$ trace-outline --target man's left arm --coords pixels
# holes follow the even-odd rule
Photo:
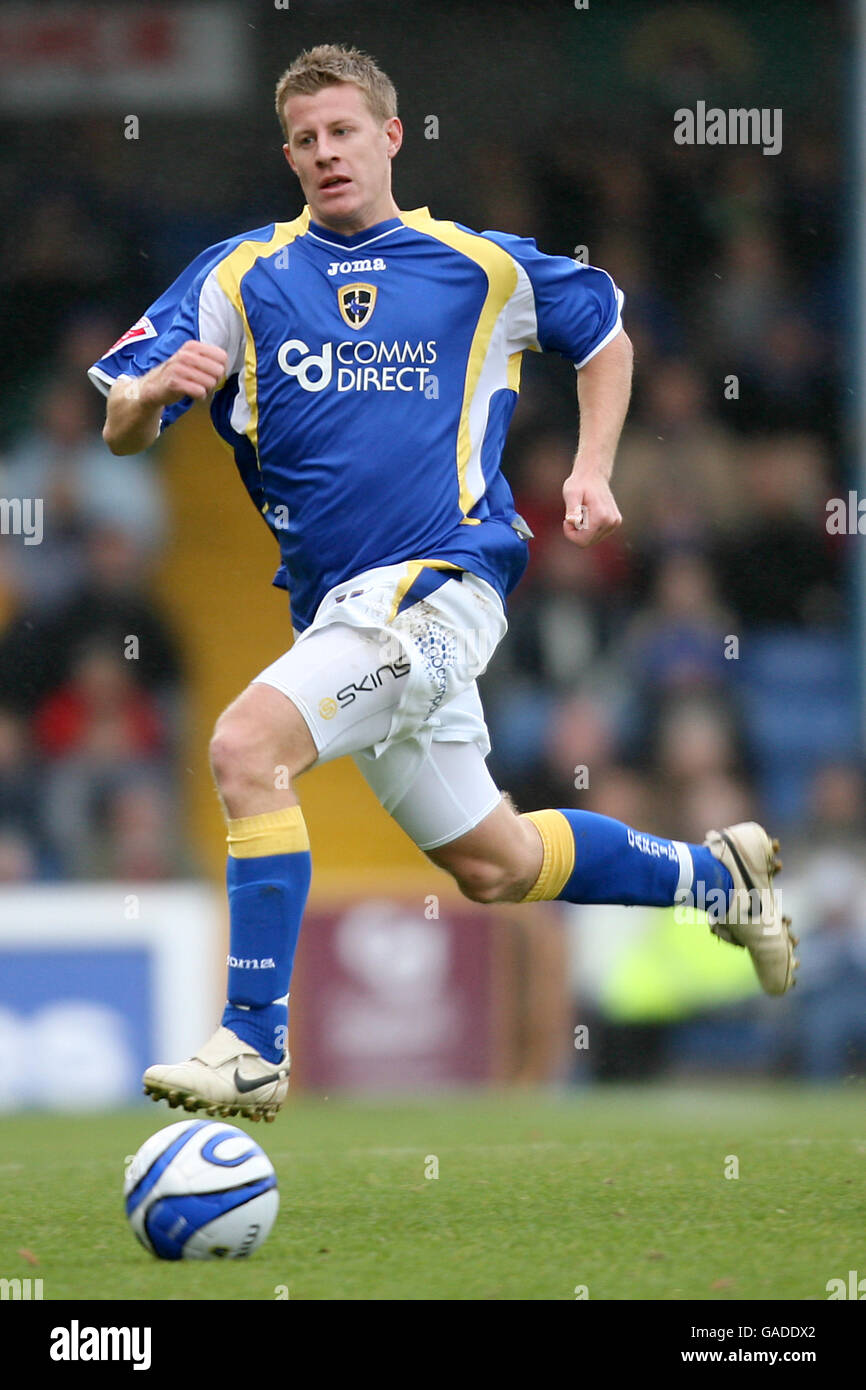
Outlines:
[[[586,548],[612,533],[621,523],[622,519],[610,488],[610,481],[616,450],[626,416],[631,390],[633,351],[631,342],[623,329],[577,371],[577,389],[580,414],[579,443],[572,472],[562,488],[565,505],[564,532],[567,538],[582,548]]]

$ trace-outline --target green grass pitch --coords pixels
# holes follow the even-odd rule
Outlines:
[[[45,1299],[274,1299],[283,1288],[292,1300],[573,1300],[580,1285],[592,1300],[826,1299],[826,1281],[866,1267],[866,1115],[862,1082],[824,1090],[787,1087],[605,1089],[540,1095],[525,1092],[434,1097],[415,1101],[294,1098],[273,1125],[245,1125],[266,1149],[277,1169],[282,1200],[277,1224],[263,1249],[246,1261],[162,1263],[139,1248],[125,1220],[121,1195],[124,1157],[179,1114],[157,1106],[92,1117],[29,1114],[7,1117],[0,1122],[0,1176],[4,1213],[0,1234],[0,1276],[43,1279]]]

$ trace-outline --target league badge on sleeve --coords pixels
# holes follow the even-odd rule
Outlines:
[[[156,337],[157,331],[149,317],[143,316],[124,333],[107,351],[103,357],[107,357],[128,343]]]

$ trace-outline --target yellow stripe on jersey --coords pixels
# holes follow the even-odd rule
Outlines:
[[[467,364],[457,439],[457,464],[460,508],[465,518],[478,500],[469,487],[467,476],[469,463],[475,448],[480,449],[481,437],[473,442],[470,425],[470,410],[498,318],[517,287],[517,272],[511,256],[499,245],[480,236],[460,230],[454,222],[433,220],[425,209],[400,215],[404,224],[446,244],[480,266],[487,276],[488,289],[473,337]],[[521,354],[514,354],[509,358],[508,383],[510,387],[514,378],[513,357]],[[516,377],[519,383],[519,361]]]
[[[269,257],[306,232],[309,224],[309,210],[306,206],[303,213],[291,222],[275,224],[273,235],[268,242],[244,241],[234,248],[217,267],[217,282],[243,319],[245,337],[244,372],[244,386],[249,415],[249,422],[245,431],[258,456],[257,354],[241,292],[241,281],[258,260]]]
[[[519,392],[521,375],[522,359],[522,351],[517,351],[509,355],[508,362],[507,373],[508,387],[516,392]]]
[[[397,585],[387,619],[389,625],[396,616],[401,602],[424,568],[459,571],[461,567],[454,563],[438,559],[424,559],[406,562],[406,572]]]

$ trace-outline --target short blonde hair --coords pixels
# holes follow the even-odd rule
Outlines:
[[[382,122],[397,116],[397,94],[392,82],[371,57],[354,47],[350,48],[339,45],[320,45],[302,53],[280,77],[276,87],[275,100],[276,110],[287,141],[291,138],[284,107],[288,98],[295,95],[311,95],[328,86],[351,82],[360,89],[375,120]]]

